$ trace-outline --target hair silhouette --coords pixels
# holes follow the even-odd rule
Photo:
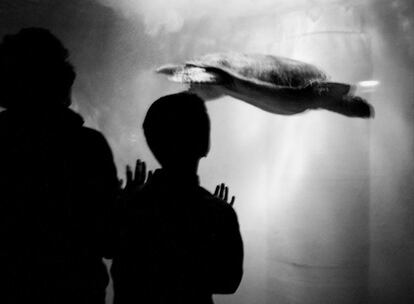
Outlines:
[[[45,29],[41,28],[27,28],[20,30],[17,34],[5,35],[0,45],[0,92],[1,96],[0,101],[0,106],[7,108],[18,106],[32,106],[36,102],[36,106],[60,103],[66,105],[70,105],[70,96],[71,88],[75,78],[75,73],[72,65],[68,60],[69,55],[68,51],[59,40],[52,33]]]
[[[206,156],[209,150],[210,123],[206,108],[203,100],[196,95],[186,92],[175,94],[162,97],[155,101],[149,109],[143,124],[144,133],[149,147],[162,166],[168,166],[173,162],[182,161],[186,162],[200,159],[202,157]]]

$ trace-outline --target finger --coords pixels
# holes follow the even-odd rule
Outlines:
[[[224,190],[225,186],[224,183],[221,183],[220,188],[220,192],[219,196],[221,200],[222,199],[224,198]]]
[[[224,191],[224,201],[226,201],[227,203],[228,197],[228,188],[229,187],[225,186]]]
[[[123,179],[119,179],[118,182],[120,188],[123,188],[124,180]]]
[[[151,169],[148,173],[147,180],[146,182],[148,182],[152,179],[153,175],[153,171]]]
[[[144,184],[145,180],[146,170],[145,163],[141,161],[138,163],[137,164],[137,174],[135,177],[135,185],[137,186],[141,186]]]
[[[235,196],[232,196],[230,203],[231,206],[233,206],[235,202]]]
[[[131,169],[129,165],[127,165],[126,168],[126,187],[128,187],[133,181],[133,174]]]
[[[135,170],[134,174],[135,180],[140,176],[140,172],[141,166],[140,167],[141,161],[140,159],[137,159],[135,165]]]
[[[146,177],[146,164],[145,162],[141,162],[140,179],[140,185],[143,185],[145,183]]]
[[[214,196],[219,197],[219,195],[220,185],[217,185],[215,189]]]

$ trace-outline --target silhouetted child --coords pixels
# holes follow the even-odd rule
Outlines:
[[[199,160],[207,155],[209,148],[210,123],[204,102],[195,95],[183,93],[163,97],[154,102],[148,111],[143,126],[146,139],[151,150],[163,168],[156,171],[151,179],[141,190],[127,198],[125,215],[123,221],[120,252],[114,258],[112,270],[115,292],[115,303],[176,304],[213,304],[212,294],[228,294],[236,292],[242,277],[243,246],[236,214],[230,204],[217,198],[200,186],[197,174]]]
[[[101,257],[112,255],[108,240],[111,232],[107,221],[117,192],[118,181],[111,151],[104,137],[97,131],[84,127],[82,117],[69,109],[71,89],[76,74],[68,59],[68,52],[59,40],[47,30],[38,28],[27,28],[13,35],[6,35],[0,45],[0,106],[7,109],[0,114],[0,258],[2,262],[0,281],[0,303],[84,304],[105,303],[105,291],[108,281],[108,275]]]

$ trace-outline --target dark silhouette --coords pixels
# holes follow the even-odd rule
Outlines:
[[[0,113],[0,259],[2,263],[0,285],[0,303],[88,304],[105,303],[105,291],[108,281],[108,274],[102,260],[104,256],[111,257],[112,250],[107,239],[111,236],[112,230],[108,222],[118,188],[118,181],[111,151],[104,137],[98,132],[83,126],[83,118],[69,109],[71,88],[75,77],[74,69],[68,60],[68,52],[57,38],[45,29],[29,28],[12,35],[6,35],[0,45],[0,105],[7,110]]]
[[[131,303],[159,304],[163,303],[174,304],[213,304],[212,294],[228,294],[236,292],[242,277],[243,246],[236,214],[230,204],[214,196],[200,186],[197,174],[199,160],[208,154],[210,125],[209,118],[203,101],[195,95],[183,93],[162,97],[154,102],[148,111],[143,126],[146,139],[151,150],[163,168],[157,170],[146,184],[137,191],[130,191],[125,200],[125,211],[121,228],[120,249],[114,259],[111,271],[113,276],[116,304]],[[216,192],[217,196],[227,199],[227,189],[222,185]],[[140,173],[136,174],[141,182],[146,179]],[[137,170],[142,171],[142,167]]]

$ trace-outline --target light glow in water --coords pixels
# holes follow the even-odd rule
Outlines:
[[[360,86],[366,88],[372,88],[377,86],[381,83],[377,80],[367,80],[365,81],[361,81],[357,84]]]

